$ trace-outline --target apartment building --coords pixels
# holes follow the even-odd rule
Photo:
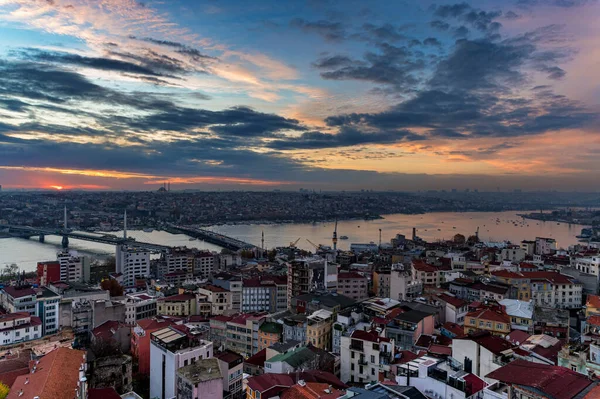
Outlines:
[[[503,337],[511,332],[511,319],[502,306],[498,305],[483,305],[477,309],[466,314],[464,322],[464,330],[465,334],[480,331],[487,331],[494,335],[502,336]]]
[[[26,312],[21,313],[12,313],[0,315],[0,345],[12,345],[40,338],[42,337],[42,323],[41,319]]]
[[[176,316],[184,317],[197,314],[197,297],[193,294],[181,294],[158,299],[157,304],[157,311],[159,315]]]
[[[210,278],[214,273],[216,269],[217,259],[217,255],[212,253],[208,251],[201,251],[194,254],[193,265],[193,275],[197,277]]]
[[[212,358],[208,359],[201,359],[187,366],[180,368],[177,372],[176,390],[177,394],[176,399],[224,399],[225,380],[222,376],[218,359]]]
[[[129,325],[135,325],[136,322],[140,320],[150,318],[156,316],[158,311],[157,300],[156,298],[151,296],[146,293],[137,293],[133,294],[127,294],[123,301],[125,305],[125,323]]]
[[[60,272],[61,266],[58,261],[50,261],[48,262],[37,262],[37,283],[41,286],[45,286],[52,282],[59,281],[61,280]]]
[[[147,250],[128,245],[118,245],[116,248],[116,273],[121,273],[123,278],[123,285],[126,287],[131,287],[135,286],[136,278],[146,278],[150,276],[150,252]]]
[[[233,275],[229,273],[221,272],[213,275],[212,280],[212,284],[219,286],[228,290],[231,292],[232,308],[233,312],[237,313],[241,312],[242,308],[242,281],[241,277]]]
[[[356,300],[360,300],[368,298],[368,279],[363,275],[357,272],[350,271],[348,272],[342,272],[338,273],[337,293]]]
[[[419,297],[423,291],[423,282],[414,278],[410,267],[406,270],[397,265],[396,268],[392,268],[390,275],[390,298],[396,300],[410,300]]]
[[[341,361],[340,378],[343,382],[350,383],[361,383],[376,382],[380,380],[380,377],[390,377],[390,364],[393,363],[395,353],[394,340],[381,336],[376,330],[366,331],[356,330],[349,336],[345,336],[341,338]]]
[[[138,368],[137,373],[148,376],[150,373],[150,337],[153,332],[172,326],[183,323],[183,321],[159,316],[137,321],[131,332],[131,353],[134,359],[137,360]]]
[[[320,310],[307,317],[306,338],[307,343],[309,343],[318,348],[331,351],[332,337],[333,313],[326,310]]]
[[[300,295],[320,290],[325,290],[327,287],[326,278],[327,270],[327,261],[320,257],[310,257],[306,258],[300,258],[293,261],[288,264],[287,287],[287,302],[290,307],[292,299]]]
[[[373,272],[373,291],[377,297],[390,298],[391,288],[391,270],[379,270]]]
[[[211,305],[211,315],[221,315],[232,311],[232,301],[231,292],[219,286],[210,284],[207,284],[202,286],[198,287],[197,292],[201,295],[205,296],[207,300]]]
[[[243,368],[244,358],[240,355],[232,351],[225,351],[215,355],[215,358],[218,359],[222,378],[223,378],[223,390],[225,393],[222,399],[241,399],[244,395],[242,384],[243,374]]]
[[[271,313],[283,311],[287,309],[287,278],[284,276],[259,276],[259,277],[243,280],[242,289],[242,312],[258,312],[265,311]]]
[[[226,322],[227,329],[226,346],[225,348],[241,354],[244,356],[250,356],[255,354],[258,352],[259,344],[259,328],[266,319],[266,313],[245,313],[236,316]]]
[[[169,399],[177,396],[177,371],[182,368],[193,364],[202,359],[210,359],[213,355],[213,346],[212,342],[201,340],[184,325],[181,326],[171,326],[155,331],[150,334],[151,338],[150,353],[150,398]]]
[[[63,251],[57,253],[57,260],[60,266],[60,281],[71,282],[84,282],[84,268],[89,280],[89,270],[90,266],[89,262],[89,258],[83,256],[79,256],[76,251],[63,250]]]

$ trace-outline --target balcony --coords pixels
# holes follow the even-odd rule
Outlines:
[[[363,358],[359,358],[358,363],[360,365],[366,366],[370,364],[366,361],[367,360]]]

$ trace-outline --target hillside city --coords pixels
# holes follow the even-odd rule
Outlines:
[[[597,239],[564,248],[552,238],[536,237],[520,242],[484,242],[476,234],[457,234],[449,241],[425,242],[414,229],[378,243],[352,243],[348,251],[338,249],[337,231],[333,231],[330,245],[317,245],[312,253],[293,245],[271,249],[248,246],[215,252],[184,247],[160,247],[124,240],[116,244],[115,257],[100,263],[69,249],[67,242],[54,259],[39,259],[35,273],[18,272],[18,265],[5,268],[0,293],[0,388],[8,391],[6,398],[149,399],[272,399],[314,399],[459,398],[496,399],[529,398],[600,398],[600,245]]]

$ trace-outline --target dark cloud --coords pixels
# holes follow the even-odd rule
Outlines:
[[[407,130],[384,130],[373,132],[364,132],[358,129],[350,127],[342,127],[337,134],[331,134],[313,131],[304,133],[298,137],[273,141],[267,144],[270,148],[281,150],[308,149],[346,147],[369,144],[386,144],[404,141],[420,140],[420,136],[414,134]]]
[[[441,43],[438,39],[431,37],[427,37],[423,42],[424,45],[428,46],[441,47],[442,44]]]
[[[199,50],[190,46],[177,42],[165,40],[161,40],[145,37],[147,38],[138,38],[132,35],[130,38],[147,42],[167,47],[175,48],[178,53],[187,55],[191,58],[196,61],[201,61],[216,60],[217,58],[203,53]]]
[[[309,33],[316,33],[329,41],[336,42],[345,39],[347,35],[341,23],[323,20],[315,21],[307,21],[301,18],[297,18],[290,21],[290,25],[303,31]]]
[[[468,36],[469,34],[469,29],[463,25],[453,29],[453,36],[457,38],[464,38]]]
[[[512,11],[505,12],[503,16],[505,19],[512,20],[520,19],[521,17],[522,16],[516,13],[511,10]]]
[[[399,47],[387,43],[383,43],[378,46],[380,53],[370,52],[366,53],[363,60],[353,60],[350,64],[346,59],[344,65],[328,65],[326,61],[321,69],[329,69],[320,73],[324,79],[335,80],[353,80],[366,81],[381,84],[390,85],[399,90],[407,89],[413,87],[419,82],[419,78],[418,74],[423,71],[426,65],[423,54],[416,52],[405,46]],[[315,65],[319,67],[320,63],[319,60]]]
[[[322,69],[330,69],[335,68],[346,67],[356,65],[357,61],[353,60],[346,56],[340,55],[335,55],[331,56],[326,56],[319,59],[311,65],[317,68]]]
[[[440,20],[435,20],[430,22],[430,26],[441,31],[448,31],[450,27],[451,26],[447,23]]]
[[[407,36],[400,32],[400,29],[390,24],[376,25],[369,23],[367,23],[362,26],[362,31],[351,36],[354,37],[353,38],[372,42],[376,43],[387,42],[395,42],[407,39]]]
[[[154,76],[164,76],[164,74],[147,67],[125,61],[107,58],[93,57],[87,57],[75,54],[68,53],[43,51],[35,48],[28,48],[21,51],[22,57],[32,61],[55,63],[61,65],[71,65],[109,71],[113,71],[131,74],[138,74]]]
[[[108,52],[111,56],[123,59],[136,61],[137,63],[146,68],[162,74],[177,74],[184,75],[192,72],[191,68],[179,59],[169,56],[165,54],[161,54],[149,49],[146,49],[139,54],[114,51]],[[205,70],[198,70],[198,72],[203,71],[205,72]]]
[[[476,9],[465,2],[455,4],[433,7],[434,15],[443,19],[447,19],[450,18],[465,22],[474,28],[489,36],[493,35],[497,37],[498,32],[502,25],[495,20],[502,16],[502,11],[487,11]],[[439,22],[442,24],[445,22],[441,21]]]

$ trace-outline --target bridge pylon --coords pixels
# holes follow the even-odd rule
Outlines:
[[[69,241],[68,236],[64,235],[62,239],[62,245],[63,249],[67,249],[69,245]]]

